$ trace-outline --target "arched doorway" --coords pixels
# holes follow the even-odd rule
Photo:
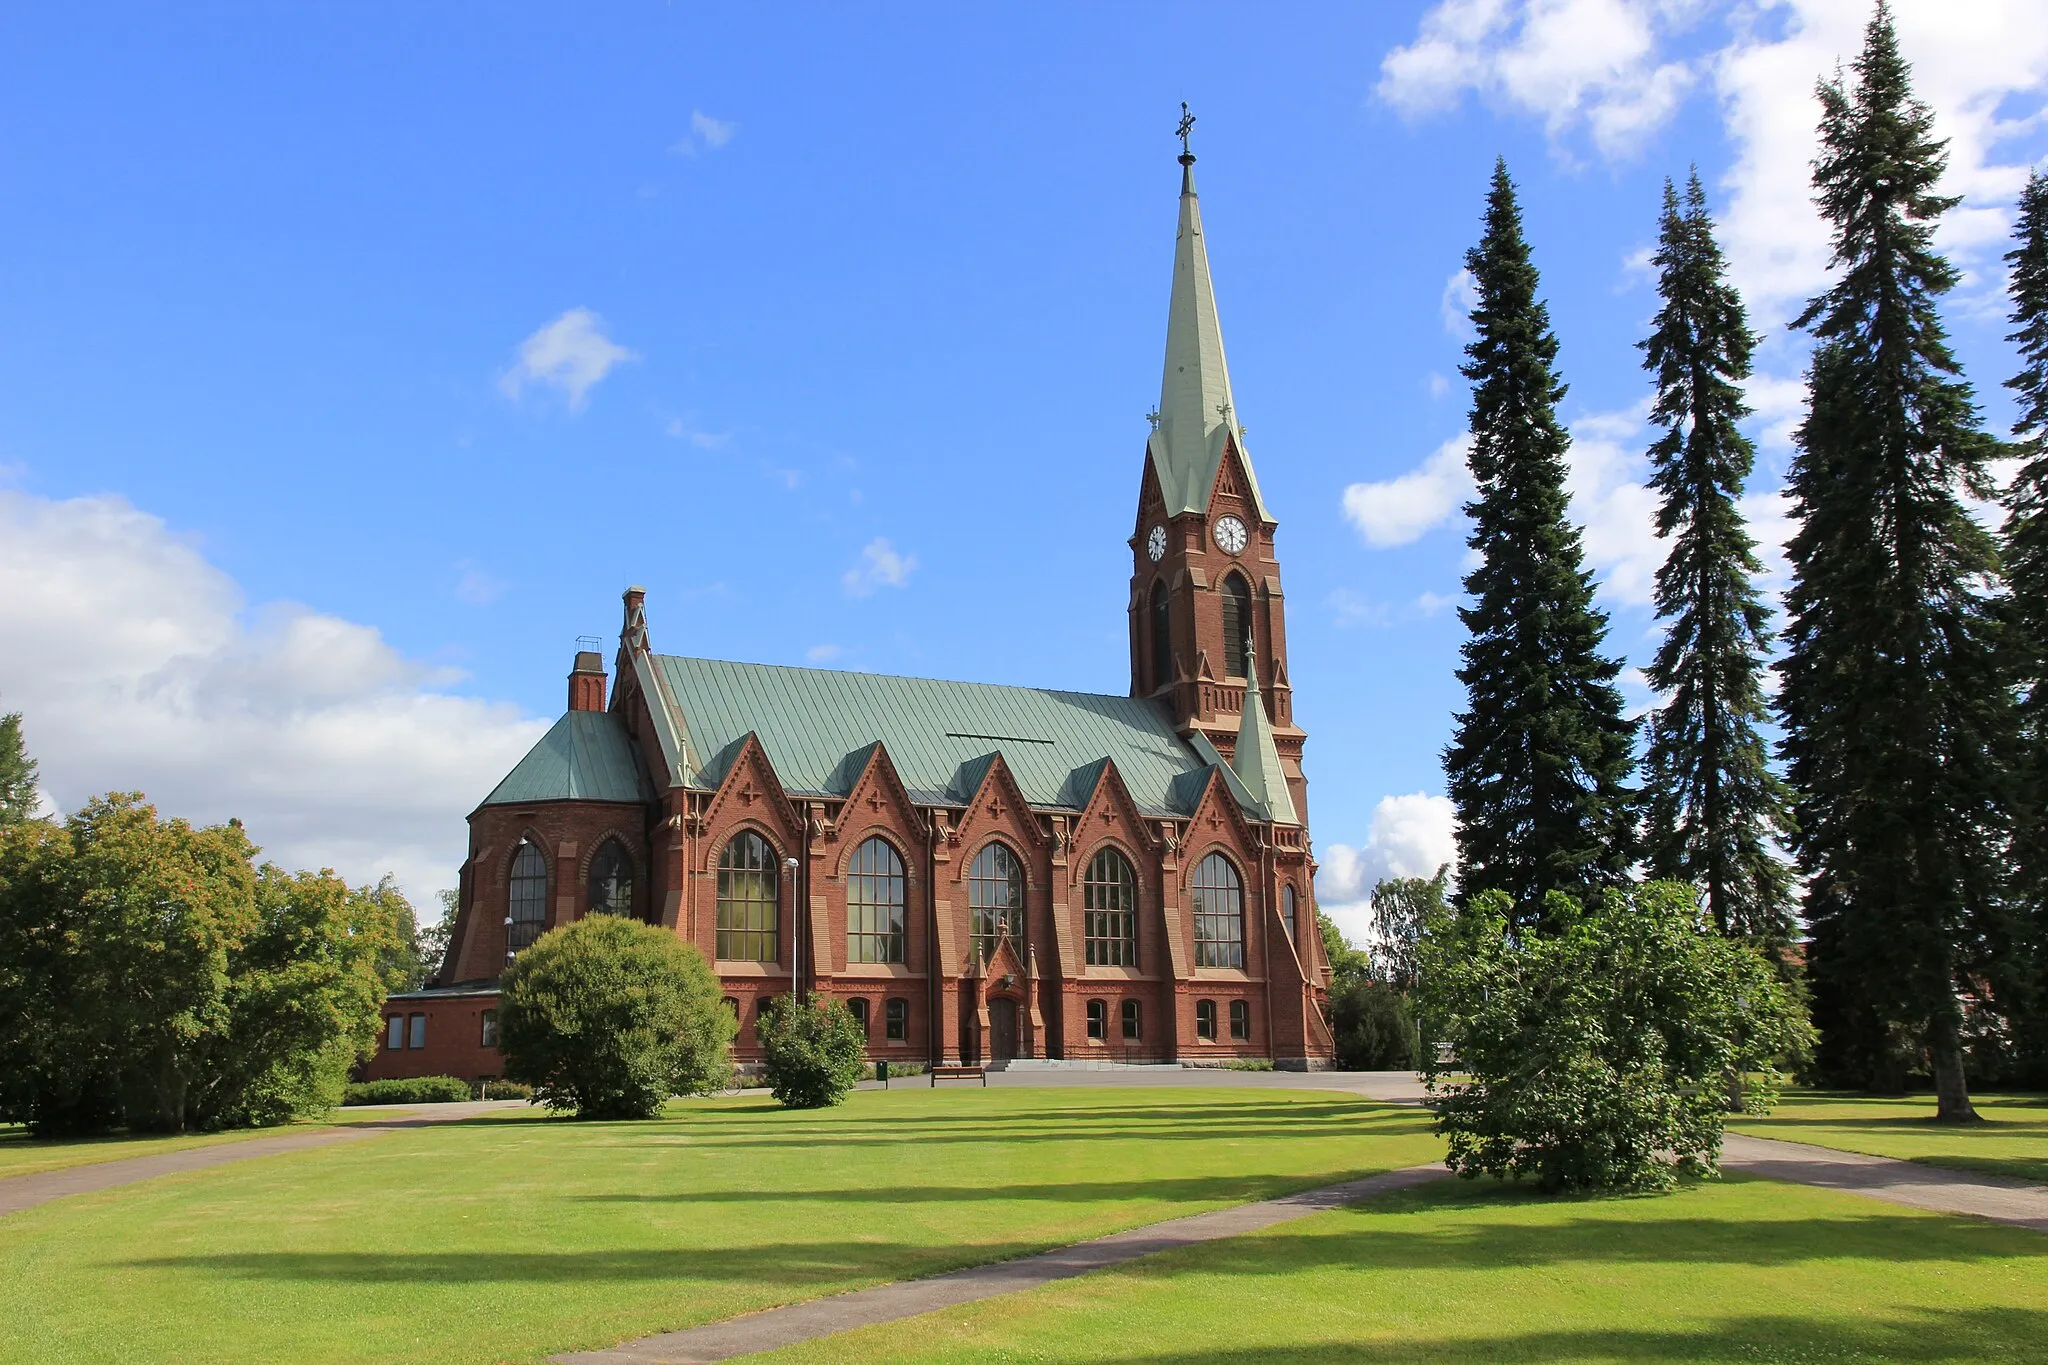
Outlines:
[[[987,1061],[1009,1061],[1017,1056],[1018,1013],[1016,1000],[997,996],[989,1000],[990,1035]]]

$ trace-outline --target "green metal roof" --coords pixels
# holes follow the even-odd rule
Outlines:
[[[691,784],[708,788],[720,783],[748,733],[756,734],[787,791],[841,797],[851,790],[875,741],[884,745],[912,799],[922,804],[964,804],[973,794],[999,751],[1031,804],[1042,807],[1079,809],[1092,793],[1103,758],[1113,761],[1140,809],[1158,816],[1185,816],[1199,795],[1208,762],[1177,736],[1167,715],[1148,699],[656,655],[652,660],[681,708],[692,756],[703,756]]]
[[[630,739],[622,722],[605,712],[568,712],[548,731],[481,804],[490,805],[573,799],[638,803],[652,799],[652,790],[634,756]]]

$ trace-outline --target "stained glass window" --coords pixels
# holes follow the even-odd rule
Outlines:
[[[872,836],[856,849],[847,870],[847,961],[861,963],[900,963],[905,961],[906,887],[904,864],[894,848],[885,840]]]
[[[1007,935],[1023,953],[1025,881],[1021,862],[1008,846],[997,842],[986,845],[974,860],[969,872],[969,899],[973,948],[985,959],[993,953],[1000,937]]]
[[[1235,867],[1221,853],[1210,853],[1197,866],[1194,888],[1197,967],[1244,968],[1243,919],[1243,900],[1241,880]]]
[[[718,875],[716,957],[727,960],[774,962],[779,958],[778,912],[778,871],[774,852],[765,839],[752,830],[743,830],[730,840],[721,854]]]
[[[1131,865],[1121,852],[1113,848],[1103,848],[1091,859],[1084,883],[1084,937],[1086,961],[1089,965],[1136,966],[1136,877]]]

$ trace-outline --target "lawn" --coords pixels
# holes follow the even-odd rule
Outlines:
[[[661,1122],[583,1125],[515,1111],[65,1199],[0,1221],[0,1361],[417,1362],[525,1361],[876,1282],[1013,1256],[1148,1222],[1433,1159],[1442,1153],[1424,1114],[1328,1093],[1252,1090],[999,1089],[863,1091],[838,1110],[789,1113],[760,1094],[684,1103]]]
[[[1150,1365],[1306,1365],[1310,1362],[1539,1361],[2036,1361],[2048,1359],[2048,1237],[2013,1227],[1920,1213],[1853,1196],[1735,1177],[1664,1197],[1550,1200],[1492,1184],[1444,1181],[1242,1238],[1148,1259],[1046,1288],[830,1338],[761,1358],[765,1361],[1128,1362]]]
[[[38,1140],[30,1137],[25,1127],[0,1124],[0,1179],[237,1141],[399,1116],[396,1110],[365,1108],[335,1109],[328,1119],[268,1128],[234,1130],[225,1132],[166,1135],[120,1133],[94,1137]]]
[[[1789,1093],[1768,1118],[1736,1121],[1730,1125],[1733,1131],[2048,1184],[2048,1096],[1978,1096],[1973,1102],[1986,1122],[1968,1125],[1936,1124],[1932,1097],[1893,1099],[1812,1092]]]

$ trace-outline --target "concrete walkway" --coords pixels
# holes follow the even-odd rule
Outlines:
[[[2048,1233],[2048,1188],[1989,1176],[1947,1170],[1917,1163],[1729,1132],[1724,1139],[1722,1164],[1725,1169],[1860,1195],[1928,1211],[1978,1217]]]
[[[767,1351],[854,1328],[893,1321],[1036,1287],[1163,1252],[1256,1231],[1447,1175],[1440,1164],[1413,1167],[1274,1199],[1148,1225],[1031,1256],[804,1302],[594,1351],[562,1354],[550,1358],[564,1365],[694,1365]]]
[[[369,1120],[344,1126],[229,1141],[139,1157],[111,1160],[0,1179],[0,1216],[16,1213],[60,1198],[173,1174],[376,1136],[393,1131],[470,1118],[495,1109],[524,1106],[521,1100],[403,1106],[407,1117]]]

